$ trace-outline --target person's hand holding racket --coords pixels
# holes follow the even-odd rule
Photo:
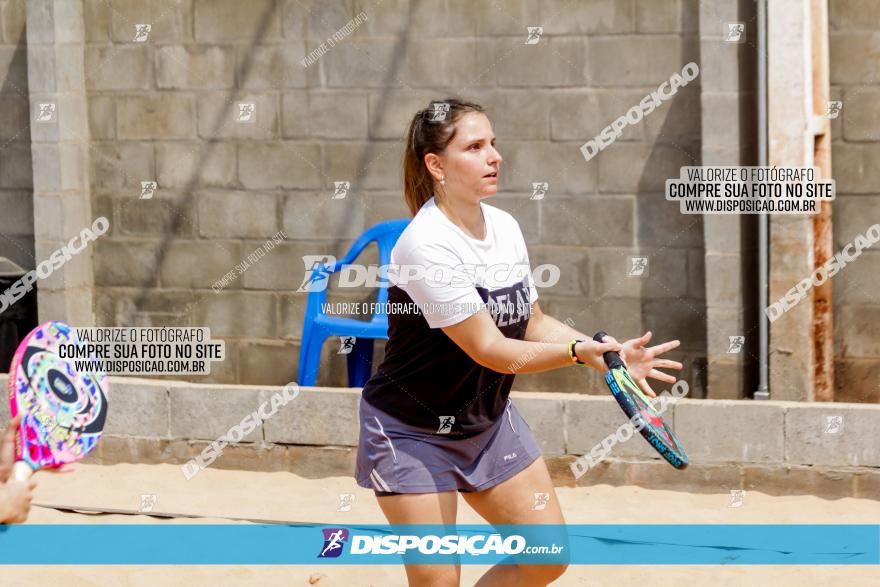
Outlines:
[[[21,420],[21,414],[11,419],[3,436],[0,440],[0,524],[17,523],[23,523],[28,517],[33,492],[36,482],[33,478],[23,482],[9,481],[15,459],[15,435]]]
[[[22,418],[22,414],[18,414],[10,420],[3,436],[0,440],[0,484],[6,483],[11,474],[15,460],[15,437]]]
[[[601,342],[593,340],[583,340],[577,343],[575,350],[578,359],[582,361],[586,366],[603,372],[608,370],[604,359],[604,354],[608,352],[622,352],[622,345],[610,336],[606,336],[605,341]]]
[[[662,417],[663,407],[653,406],[649,398],[656,398],[655,394],[647,382],[648,377],[671,383],[676,383],[675,378],[658,370],[658,368],[671,368],[680,370],[682,365],[676,362],[655,358],[660,354],[678,347],[680,343],[676,340],[649,348],[645,347],[651,337],[651,331],[639,338],[626,341],[622,346],[621,352],[609,352],[603,357],[607,367],[605,381],[617,402],[635,429],[673,466],[679,470],[688,467],[688,459],[685,451],[675,434]],[[599,331],[593,337],[594,341],[610,342],[614,339],[603,331]]]
[[[661,368],[681,371],[683,366],[680,362],[656,358],[660,355],[680,346],[680,340],[673,340],[649,348],[645,346],[652,339],[652,331],[647,331],[642,337],[625,341],[618,352],[632,378],[649,398],[656,398],[656,394],[646,379],[650,378],[667,383],[672,384],[676,382],[676,377],[658,370]],[[613,337],[606,334],[602,340],[607,343],[618,343]],[[608,370],[603,361],[603,370]]]
[[[57,321],[52,321],[39,326],[28,334],[18,347],[12,361],[9,380],[10,413],[19,424],[13,427],[14,451],[11,475],[14,481],[25,481],[37,470],[57,470],[68,464],[81,460],[94,448],[101,436],[106,420],[109,383],[105,373],[97,371],[79,371],[74,360],[62,357],[57,350],[63,345],[80,346],[76,331],[68,325]],[[9,461],[8,448],[0,451],[0,466],[7,467]]]
[[[32,478],[22,481],[10,481],[0,485],[0,524],[23,523],[27,520],[31,504],[34,489],[36,486],[36,480]]]

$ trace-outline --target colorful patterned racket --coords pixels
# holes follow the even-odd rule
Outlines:
[[[687,455],[675,435],[652,404],[650,398],[646,397],[627,371],[626,366],[617,352],[605,352],[603,357],[609,370],[605,377],[606,383],[623,411],[652,447],[673,466],[678,469],[685,469],[688,464]],[[594,337],[595,341],[602,342],[607,333],[601,330]]]
[[[24,480],[41,468],[57,467],[80,460],[94,448],[103,430],[107,415],[109,383],[105,374],[101,372],[76,371],[75,367],[76,359],[61,358],[58,353],[59,346],[68,344],[81,345],[73,328],[61,322],[53,321],[41,325],[29,333],[18,347],[12,361],[9,378],[11,417],[22,412],[22,420],[16,438],[16,461],[12,474],[14,480]]]

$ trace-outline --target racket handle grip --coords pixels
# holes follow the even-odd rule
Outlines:
[[[612,369],[620,367],[625,367],[625,365],[619,354],[620,353],[610,351],[603,354],[603,358],[609,369]],[[603,342],[603,338],[608,335],[606,332],[600,330],[594,335],[593,340],[597,342]]]
[[[16,461],[13,466],[11,477],[12,481],[27,481],[33,474],[33,469],[24,461]]]

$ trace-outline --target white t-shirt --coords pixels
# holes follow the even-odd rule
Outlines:
[[[496,207],[480,202],[486,226],[486,237],[482,241],[471,237],[446,216],[431,197],[422,207],[401,235],[391,253],[392,273],[400,278],[398,286],[405,291],[419,308],[431,328],[451,326],[479,311],[486,304],[479,290],[488,294],[490,312],[499,327],[512,325],[526,318],[530,310],[527,306],[539,298],[532,279],[525,241],[518,223],[512,215]],[[415,268],[424,268],[423,277]]]
[[[439,210],[433,199],[426,202],[401,235],[392,251],[388,278],[395,284],[388,291],[390,306],[414,307],[415,312],[388,313],[389,337],[385,347],[385,358],[363,389],[363,397],[368,403],[406,423],[432,433],[438,429],[438,423],[454,419],[449,435],[469,437],[486,430],[503,414],[515,374],[499,373],[477,363],[440,329],[466,319],[486,307],[506,338],[524,339],[531,313],[530,304],[539,298],[531,277],[525,242],[517,222],[510,214],[492,206],[480,203],[488,231],[483,241],[468,236]],[[417,267],[424,269],[420,277],[411,271]]]

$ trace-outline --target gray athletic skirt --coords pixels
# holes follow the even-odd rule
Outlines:
[[[433,430],[407,424],[374,407],[362,398],[360,402],[360,434],[356,465],[356,482],[362,487],[371,488],[379,495],[395,493],[431,493],[445,491],[473,492],[486,490],[512,477],[532,463],[541,454],[530,428],[509,399],[504,413],[486,430],[468,439],[451,437]]]

